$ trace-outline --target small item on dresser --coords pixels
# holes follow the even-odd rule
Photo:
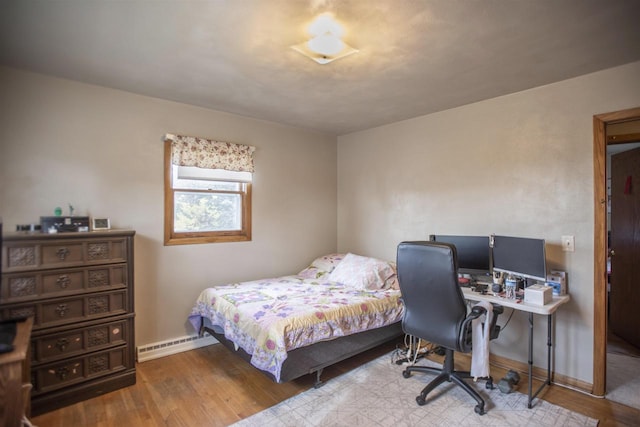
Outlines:
[[[60,232],[72,232],[89,231],[89,216],[41,216],[40,218],[41,228],[43,232],[53,233]]]
[[[17,232],[24,231],[32,232],[41,230],[41,228],[40,224],[36,224],[30,223],[32,224],[17,224],[16,226],[16,230]]]
[[[96,217],[92,218],[92,230],[108,230],[111,228],[110,219],[108,218],[101,218]]]
[[[524,302],[537,305],[544,305],[552,301],[552,289],[550,286],[542,285],[533,285],[526,288],[524,294]]]

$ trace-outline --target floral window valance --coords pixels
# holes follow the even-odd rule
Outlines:
[[[221,169],[240,172],[254,172],[253,153],[256,147],[245,145],[211,140],[197,137],[167,134],[164,139],[171,141],[171,148],[172,164],[180,166],[194,166],[202,168],[215,169]]]

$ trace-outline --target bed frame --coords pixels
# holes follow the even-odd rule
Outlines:
[[[338,338],[328,341],[324,341],[308,346],[299,348],[288,352],[288,356],[282,366],[280,382],[286,382],[308,374],[316,373],[315,389],[324,384],[320,378],[324,368],[331,365],[397,338],[403,336],[401,320],[390,325]],[[240,347],[236,352],[234,343],[207,326],[203,326],[203,330],[215,337],[219,342],[246,361],[250,362],[251,356]],[[275,382],[275,377],[268,372],[260,371]]]

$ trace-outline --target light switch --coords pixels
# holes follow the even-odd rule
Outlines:
[[[561,241],[562,239],[562,247],[563,251],[574,252],[575,250],[575,243],[574,236],[562,236]]]

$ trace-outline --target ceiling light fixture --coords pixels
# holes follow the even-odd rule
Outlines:
[[[344,31],[341,25],[335,21],[331,13],[325,13],[318,16],[310,25],[308,30],[312,38],[306,42],[296,45],[290,47],[296,51],[312,59],[320,64],[326,64],[337,59],[356,53],[358,50],[353,48],[342,41]]]

